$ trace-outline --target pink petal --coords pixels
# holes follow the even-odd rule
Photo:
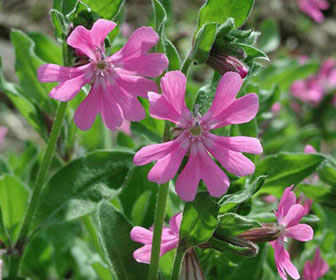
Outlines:
[[[115,28],[117,24],[115,22],[103,19],[98,19],[93,25],[91,31],[88,32],[90,32],[91,42],[102,49],[103,49],[104,45],[104,41],[108,34]]]
[[[142,26],[134,31],[126,43],[121,50],[120,50],[112,56],[114,61],[119,61],[134,58],[139,56],[149,51],[152,47],[156,45],[159,40],[158,34],[150,27]],[[142,67],[145,68],[147,67]]]
[[[303,224],[299,224],[289,227],[286,228],[286,236],[295,239],[299,241],[307,241],[312,240],[313,236],[313,230],[309,225]]]
[[[293,185],[291,186],[286,188],[283,194],[278,207],[278,214],[277,218],[281,217],[281,218],[285,216],[292,205],[296,204],[296,197],[294,193],[295,192],[292,192]]]
[[[304,153],[307,154],[313,154],[317,153],[317,152],[314,147],[310,145],[306,145],[304,149]]]
[[[79,76],[89,71],[91,71],[91,64],[87,64],[82,66],[76,67],[64,67],[54,64],[44,64],[39,67],[37,71],[39,81],[42,82],[64,82],[68,80],[70,80]]]
[[[303,279],[306,280],[315,280],[313,277],[312,279],[313,275],[313,271],[312,271],[313,269],[311,265],[311,263],[312,262],[308,261],[304,264],[303,273]]]
[[[200,165],[201,163],[199,154],[197,149],[197,144],[192,143],[190,150],[189,160],[184,168],[181,173],[176,180],[175,189],[180,198],[186,201],[193,201],[196,195],[197,190],[199,182],[201,178],[201,170]]]
[[[84,26],[77,26],[71,33],[67,40],[67,43],[74,48],[79,50],[88,56],[93,60],[97,60],[95,52],[100,51],[104,52],[103,43],[108,33],[112,31],[115,27],[117,25],[113,22],[102,19],[96,21],[91,30],[87,30]]]
[[[226,148],[227,149],[232,150],[238,152],[243,152],[247,153],[258,154],[262,153],[263,150],[259,140],[257,138],[241,136],[233,137],[226,137],[218,136],[210,133],[206,136],[217,144]]]
[[[55,99],[59,101],[65,102],[70,100],[75,97],[84,85],[90,82],[91,78],[91,73],[87,73],[78,76],[70,80],[61,83],[54,88],[50,91],[50,97]]]
[[[205,120],[211,119],[212,117],[217,115],[230,106],[235,100],[235,98],[239,91],[243,82],[243,81],[239,74],[234,72],[226,72],[223,76],[218,84],[214,99],[212,104],[209,110],[205,116],[204,115]]]
[[[146,114],[144,109],[143,107],[137,98],[127,91],[121,87],[120,87],[118,83],[116,83],[112,84],[111,81],[108,85],[108,89],[111,95],[114,96],[116,102],[118,103],[122,110],[125,118],[126,119],[130,121],[139,121],[145,118]]]
[[[114,58],[114,54],[112,57],[112,61],[116,67],[121,68],[117,70],[122,71],[126,74],[131,75],[138,75],[148,77],[156,77],[161,75],[168,65],[168,59],[165,54],[157,53],[151,53],[147,54],[143,54],[136,57],[128,58],[127,60],[115,61]]]
[[[179,231],[182,220],[182,213],[178,213],[171,217],[171,218],[169,222],[169,224],[171,231],[177,234],[179,234]]]
[[[300,276],[297,269],[292,263],[290,260],[290,258],[288,252],[284,249],[287,254],[283,261],[283,266],[286,271],[289,275],[290,277],[296,280],[296,279],[300,279]]]
[[[131,230],[130,235],[132,241],[140,243],[145,244],[152,244],[153,234],[152,232],[142,227],[136,226]]]
[[[152,246],[150,245],[146,245],[140,248],[135,251],[134,250],[133,256],[136,261],[141,263],[145,263],[149,264],[150,262],[151,254],[151,250]]]
[[[179,238],[176,238],[172,240],[167,242],[163,242],[161,243],[160,252],[160,256],[161,256],[170,251],[176,248],[177,248],[179,240],[177,239]]]
[[[135,155],[133,160],[134,164],[139,166],[144,165],[162,158],[174,151],[176,147],[176,145],[178,145],[179,138],[175,139],[175,140],[163,143],[158,144],[154,144],[141,148]]]
[[[239,152],[227,149],[225,146],[215,142],[211,143],[207,143],[207,148],[210,152],[221,164],[226,170],[238,176],[245,176],[254,173],[255,167],[252,161],[251,161],[246,157]]]
[[[292,206],[291,206],[288,212],[283,218],[281,222],[281,224],[288,228],[292,227],[298,224],[303,216],[304,214],[304,207],[300,204],[296,204]]]
[[[122,112],[119,106],[116,102],[114,98],[107,90],[107,86],[106,82],[103,77],[102,79],[97,78],[95,82],[92,86],[90,93],[78,107],[75,113],[74,118],[75,124],[82,130],[86,130],[92,127],[94,121],[97,114],[101,113],[103,121],[107,128],[114,130],[121,125],[123,120],[122,116]]]
[[[122,88],[127,92],[134,96],[140,96],[146,98],[148,97],[148,92],[153,91],[158,91],[158,88],[156,82],[142,77],[119,74],[117,77],[115,82],[119,85],[118,86]]]
[[[180,71],[171,71],[166,73],[164,77],[162,78],[160,83],[163,94],[162,94],[167,101],[175,111],[182,115],[185,111],[189,111],[186,106],[185,103],[186,82],[186,78],[184,74]]]
[[[236,100],[227,108],[207,122],[211,129],[215,129],[221,127],[231,124],[239,124],[248,122],[256,116],[259,106],[258,100],[258,96],[254,93],[250,93]]]
[[[200,151],[200,166],[201,176],[211,196],[215,197],[219,197],[226,193],[227,189],[229,188],[230,184],[229,178],[227,176],[210,157],[205,149]]]
[[[189,139],[188,138],[175,141],[176,144],[169,154],[162,158],[157,161],[157,162],[148,174],[148,180],[154,182],[161,184],[168,182],[170,179],[174,178],[179,168],[184,157],[189,149]]]
[[[152,117],[160,119],[164,119],[169,120],[180,125],[184,125],[187,120],[191,120],[191,115],[185,104],[184,100],[186,87],[186,81],[185,77],[182,72],[178,71],[172,71],[165,74],[165,75],[161,80],[161,86],[163,93],[162,95],[150,92],[149,94],[150,108],[150,113]]]
[[[317,248],[315,254],[313,262],[314,266],[313,267],[316,273],[316,277],[321,277],[326,274],[329,269],[329,267],[327,263],[321,258],[321,256],[319,248]]]

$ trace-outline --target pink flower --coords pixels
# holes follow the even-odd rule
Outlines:
[[[278,200],[274,195],[268,194],[270,195],[266,195],[261,198],[267,203],[273,203],[278,201]]]
[[[305,183],[309,184],[313,184],[313,185],[318,183],[319,177],[317,174],[312,174],[312,175],[304,180]],[[305,146],[304,151],[305,154],[313,154],[317,153],[316,149],[312,146],[308,144],[308,145]]]
[[[0,144],[1,144],[5,141],[5,137],[8,131],[8,129],[4,126],[0,126]]]
[[[328,93],[328,91],[332,90],[332,89],[336,88],[336,61],[332,58],[327,58],[323,63],[318,74],[317,73],[317,77],[325,92]]]
[[[306,13],[309,16],[314,20],[319,23],[320,23],[324,20],[324,16],[321,10],[326,10],[328,9],[330,5],[329,4],[326,0],[299,0],[299,6],[302,12]]]
[[[157,33],[150,27],[140,27],[132,34],[123,48],[111,56],[106,56],[104,45],[105,37],[117,26],[114,22],[102,19],[98,19],[89,31],[82,26],[77,26],[67,39],[67,44],[89,57],[89,63],[78,67],[64,67],[53,64],[42,65],[38,70],[38,77],[41,82],[60,82],[50,93],[51,97],[63,102],[68,101],[75,97],[85,84],[92,84],[88,95],[76,110],[74,118],[75,123],[80,129],[85,130],[91,128],[97,114],[101,114],[105,126],[111,130],[115,130],[121,126],[124,118],[131,121],[139,121],[145,117],[145,112],[137,98],[139,96],[147,98],[147,92],[157,90],[156,82],[140,76],[151,77],[157,77],[165,70],[168,64],[168,59],[164,54],[156,53],[147,53],[159,40]]]
[[[262,148],[258,139],[250,137],[223,137],[210,133],[210,130],[233,124],[239,124],[247,122],[254,118],[258,110],[258,96],[252,92],[238,99],[235,98],[242,84],[242,79],[239,74],[232,72],[226,73],[219,82],[212,105],[205,115],[201,116],[197,109],[194,116],[187,108],[185,102],[186,79],[182,72],[178,71],[167,72],[161,80],[162,95],[153,92],[149,92],[150,110],[151,117],[169,120],[175,123],[178,137],[168,142],[146,146],[136,153],[134,160],[135,165],[144,165],[153,161],[157,161],[148,174],[148,180],[162,184],[174,178],[184,157],[188,153],[189,157],[188,162],[176,180],[176,191],[183,200],[192,201],[195,197],[199,182],[202,178],[211,196],[218,197],[225,193],[230,184],[229,178],[223,171],[212,159],[210,153],[228,171],[238,176],[245,176],[254,172],[256,166],[241,153],[249,153],[258,154],[262,152]]]
[[[328,264],[321,258],[319,248],[317,248],[315,252],[315,255],[313,261],[307,261],[304,266],[303,273],[303,279],[306,280],[317,280],[328,272],[329,268]]]
[[[150,263],[152,245],[153,233],[153,229],[152,227],[148,230],[142,227],[136,226],[131,231],[130,235],[132,240],[136,242],[144,244],[144,246],[136,250],[133,254],[134,258],[137,262],[146,263]],[[169,222],[169,227],[163,227],[163,230],[161,240],[160,256],[161,256],[177,247],[179,240],[179,231],[182,219],[182,213],[178,213],[171,218]]]
[[[314,106],[318,105],[323,98],[324,94],[323,89],[317,79],[313,76],[314,77],[311,77],[306,80],[298,80],[293,83],[290,90],[292,95],[303,102],[308,103]]]
[[[283,280],[287,279],[286,273],[290,275],[291,278],[299,280],[300,276],[295,266],[291,263],[289,254],[284,247],[284,243],[288,237],[293,238],[300,241],[310,241],[313,237],[313,229],[309,225],[305,224],[298,224],[304,214],[304,207],[300,204],[296,204],[296,198],[295,193],[291,191],[294,186],[289,186],[291,187],[286,188],[281,199],[279,204],[278,211],[275,211],[275,215],[279,226],[282,226],[282,232],[279,236],[277,240],[271,242],[271,244],[274,249],[274,253],[276,266],[280,276]]]
[[[281,109],[281,104],[278,102],[277,102],[273,104],[271,108],[271,110],[274,114],[278,113]]]

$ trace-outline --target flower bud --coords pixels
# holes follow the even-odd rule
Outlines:
[[[207,65],[211,67],[217,71],[223,74],[230,71],[239,73],[239,75],[243,78],[247,77],[248,72],[248,68],[239,59],[234,56],[229,55],[222,53],[220,53],[214,50],[211,50],[209,57],[207,61]]]
[[[240,237],[238,238],[258,243],[263,242],[267,242],[276,240],[281,233],[282,231],[282,227],[276,224],[264,224],[263,227],[259,228],[254,228],[247,231],[237,236]]]
[[[221,236],[219,240],[217,237],[212,237],[208,242],[211,246],[213,248],[219,251],[224,252],[228,252],[239,255],[247,257],[253,257],[257,255],[259,250],[259,247],[255,244],[253,242],[235,237]]]

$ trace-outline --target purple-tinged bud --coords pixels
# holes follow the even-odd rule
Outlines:
[[[207,65],[219,72],[223,74],[230,71],[239,73],[239,74],[242,78],[246,77],[248,73],[248,69],[244,63],[242,62],[237,58],[233,56],[217,52],[213,50],[212,50],[207,61]]]
[[[278,237],[282,232],[283,228],[280,226],[276,224],[264,224],[263,227],[259,228],[254,228],[247,231],[237,236],[241,239],[251,241],[256,243],[273,241],[277,239]]]

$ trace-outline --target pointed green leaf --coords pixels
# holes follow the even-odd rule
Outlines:
[[[147,266],[136,262],[133,257],[133,252],[140,246],[129,238],[132,227],[123,215],[115,209],[112,205],[105,201],[104,201],[99,204],[97,212],[98,222],[98,232],[101,246],[106,255],[110,269],[115,273],[118,279],[123,280],[133,280],[146,279],[147,273]]]
[[[46,185],[41,195],[33,221],[34,226],[49,226],[54,224],[63,223],[78,218],[94,211],[99,202],[103,199],[109,199],[117,195],[130,169],[133,165],[132,159],[134,153],[117,151],[96,151],[81,158],[77,158],[56,172]]]

